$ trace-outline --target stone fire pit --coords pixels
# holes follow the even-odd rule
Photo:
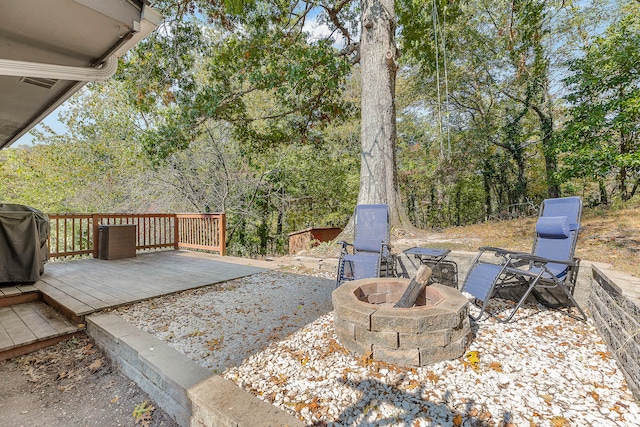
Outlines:
[[[333,291],[332,298],[335,314],[334,324],[337,336],[340,342],[351,351],[360,355],[365,355],[371,352],[374,360],[409,366],[426,366],[440,361],[458,358],[464,354],[471,340],[468,300],[456,289],[438,284],[432,284],[421,291],[413,308],[393,308],[410,283],[410,279],[386,278],[374,278],[347,282]]]

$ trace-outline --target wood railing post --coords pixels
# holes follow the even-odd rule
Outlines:
[[[179,230],[179,223],[178,214],[174,214],[173,216],[174,224],[174,250],[178,250],[179,248],[179,235],[180,237]]]
[[[98,258],[99,240],[99,227],[100,215],[96,214],[92,214],[93,226],[93,258]]]
[[[223,211],[223,213],[220,213],[219,235],[220,243],[220,254],[223,256],[227,255],[226,254],[226,215]]]

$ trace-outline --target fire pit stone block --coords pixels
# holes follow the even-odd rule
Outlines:
[[[361,355],[372,353],[373,359],[406,366],[426,366],[440,361],[458,358],[464,354],[472,337],[468,313],[468,301],[460,292],[453,288],[437,284],[430,285],[423,290],[412,308],[397,308],[393,307],[409,284],[409,280],[393,278],[361,279],[345,283],[335,290],[332,295],[335,331],[339,341],[352,352]]]

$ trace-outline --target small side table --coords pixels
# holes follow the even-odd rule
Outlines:
[[[429,283],[438,283],[458,289],[458,270],[456,262],[445,260],[446,256],[452,251],[445,249],[440,249],[417,247],[412,247],[402,252],[408,255],[412,255],[423,264],[429,266],[432,270],[432,275]]]

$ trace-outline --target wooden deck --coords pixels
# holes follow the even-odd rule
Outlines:
[[[26,351],[19,352],[25,346],[30,351],[48,344],[48,340],[61,339],[80,330],[85,316],[97,311],[155,297],[226,281],[264,271],[272,266],[265,262],[185,251],[166,251],[140,254],[134,258],[111,260],[87,259],[55,262],[47,264],[41,280],[32,285],[0,287],[0,360]]]

